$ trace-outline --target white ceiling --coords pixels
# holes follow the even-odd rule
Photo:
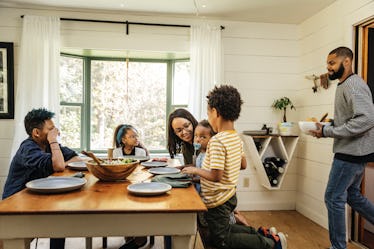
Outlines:
[[[185,16],[194,17],[194,16],[205,17],[211,19],[220,19],[238,21],[263,22],[274,23],[299,24],[319,11],[332,4],[335,0],[0,0],[0,6],[10,6],[15,7],[24,6],[26,7],[36,5],[46,7],[52,7],[75,8],[91,10],[106,10],[126,13],[130,12],[155,14],[160,15]]]

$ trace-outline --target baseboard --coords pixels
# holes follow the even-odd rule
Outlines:
[[[304,216],[318,224],[326,229],[328,229],[328,217],[316,212],[316,211],[304,205],[300,204],[299,203],[296,207],[296,211],[303,215]]]
[[[243,202],[243,200],[241,200],[238,204],[238,210],[243,211],[256,211],[260,210],[264,211],[275,210],[295,210],[296,206],[294,201],[280,201],[274,202],[274,200],[269,200],[269,202],[254,202],[256,201],[248,202]]]

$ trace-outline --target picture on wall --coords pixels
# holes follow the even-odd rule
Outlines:
[[[0,119],[14,119],[14,68],[13,47],[13,43],[5,42],[0,42]]]

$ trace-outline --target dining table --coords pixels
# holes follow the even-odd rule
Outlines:
[[[94,237],[127,236],[163,236],[170,235],[172,239],[172,249],[179,249],[192,248],[194,243],[193,237],[196,233],[197,227],[197,213],[207,210],[199,195],[192,184],[186,188],[173,188],[164,194],[151,196],[141,196],[130,193],[127,188],[130,184],[150,181],[152,175],[140,164],[125,181],[100,181],[88,171],[84,171],[86,182],[80,189],[62,193],[37,193],[26,188],[0,202],[0,238],[3,242],[3,249],[22,249],[29,248],[29,243],[32,238],[53,238],[84,237],[88,239]],[[54,173],[52,177],[64,177],[73,175],[78,172],[67,168],[62,172]],[[168,165],[172,167],[178,165],[174,159],[168,159]],[[86,248],[91,246],[86,243]]]

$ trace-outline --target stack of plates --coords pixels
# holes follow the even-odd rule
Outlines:
[[[166,162],[154,161],[150,161],[146,162],[142,162],[141,165],[148,168],[161,167],[166,167],[167,165],[167,163]]]
[[[85,162],[83,161],[78,161],[76,162],[72,162],[68,163],[68,165],[71,169],[76,170],[88,170]]]
[[[148,170],[149,173],[161,175],[162,174],[176,174],[180,172],[180,169],[179,169],[172,167],[164,167],[162,168],[152,168]]]

